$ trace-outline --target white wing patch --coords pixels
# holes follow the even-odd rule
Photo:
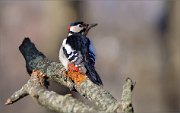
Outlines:
[[[70,53],[76,51],[74,50],[73,50],[69,44],[66,44],[66,40],[68,39],[64,39],[63,42],[62,46],[65,47],[66,50],[69,55]]]
[[[63,51],[63,43],[62,45],[59,52],[59,59],[65,68],[67,71],[68,69],[68,67],[69,61],[65,55]],[[63,42],[64,44],[64,41]]]
[[[82,61],[83,59],[81,53],[73,49],[72,48],[69,44],[66,43],[66,40],[68,39],[64,39],[62,45],[61,49],[60,50],[59,58],[62,63],[65,67],[67,69],[68,69],[68,65],[69,63],[73,63],[78,67],[80,68],[83,67]],[[64,54],[63,47],[67,53],[66,52],[67,56]]]
[[[67,43],[66,45],[66,40],[68,39],[64,39],[61,47],[59,53],[59,59],[62,63],[66,69],[67,71],[68,69],[68,64],[70,63],[68,59],[64,53],[63,48],[64,46],[65,50],[66,48],[67,54],[69,54],[75,51],[75,50],[72,49],[71,46],[70,47]],[[68,57],[72,57],[74,55],[72,54]]]

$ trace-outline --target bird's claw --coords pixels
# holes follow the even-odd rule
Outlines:
[[[79,68],[77,67],[73,64],[69,64],[68,67],[69,71],[74,71],[79,72]]]

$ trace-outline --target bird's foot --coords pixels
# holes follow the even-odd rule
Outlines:
[[[69,71],[74,71],[79,72],[79,68],[77,67],[72,63],[73,64],[69,64],[68,67]]]

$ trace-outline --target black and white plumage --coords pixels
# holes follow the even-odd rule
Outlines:
[[[87,26],[87,24],[85,24],[82,22],[76,22],[72,24],[71,25],[69,29],[69,33],[67,38],[63,40],[62,46],[61,46],[59,54],[59,58],[62,63],[66,69],[67,71],[68,69],[68,65],[72,63],[82,72],[86,74],[91,81],[98,85],[102,85],[102,82],[98,74],[95,69],[95,54],[93,46],[91,41],[90,40],[90,39],[83,35],[82,34],[85,30]]]

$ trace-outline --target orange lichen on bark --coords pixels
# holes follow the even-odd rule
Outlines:
[[[80,85],[86,78],[86,76],[82,73],[74,71],[67,71],[69,72],[65,75],[75,82],[75,84]]]
[[[80,72],[78,68],[74,66],[76,65],[73,64],[71,64],[67,67],[69,67],[69,69],[67,73],[66,75],[65,73],[66,76],[75,82],[75,84],[79,85],[86,79],[86,75],[84,73]]]
[[[40,71],[38,70],[33,70],[31,75],[36,76],[37,76],[38,80],[41,85],[44,85],[44,77],[45,77],[47,76]]]

